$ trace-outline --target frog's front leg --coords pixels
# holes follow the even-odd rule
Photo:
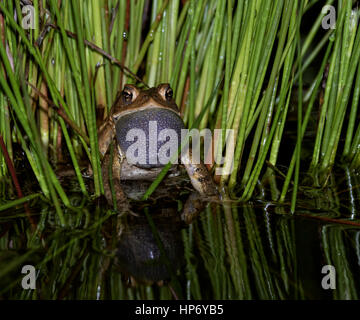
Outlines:
[[[110,205],[114,205],[110,182],[110,169],[112,174],[111,180],[113,185],[116,200],[117,210],[119,211],[123,211],[128,209],[128,204],[127,197],[122,188],[120,179],[122,162],[123,162],[124,156],[121,150],[118,146],[115,139],[111,140],[117,147],[117,151],[114,150],[114,154],[112,164],[111,163],[111,157],[110,153],[106,153],[103,159],[102,168],[102,172],[104,187],[104,193],[107,200]]]
[[[100,127],[98,130],[98,137],[99,151],[103,157],[106,153],[116,134],[115,122],[114,121],[111,115],[107,118],[107,119]]]
[[[201,162],[197,164],[192,162],[192,152],[193,151],[189,150],[181,155],[181,160],[186,169],[190,179],[193,186],[200,194],[200,195],[210,197],[219,195],[218,191],[212,177],[203,163]]]
[[[116,134],[115,124],[113,119],[111,115],[106,119],[106,120],[98,129],[97,136],[98,134],[98,142],[99,150],[101,154],[102,158],[102,163],[104,163],[104,157],[107,152],[110,145],[114,139],[114,138]],[[89,163],[86,173],[87,176],[92,176],[93,174],[91,163]],[[106,160],[109,161],[109,158]]]

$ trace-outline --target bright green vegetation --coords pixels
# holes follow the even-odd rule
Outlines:
[[[22,9],[19,2],[0,1],[1,27],[0,32],[2,44],[0,48],[1,61],[0,76],[0,133],[4,139],[9,155],[13,157],[13,143],[20,144],[35,175],[43,195],[53,203],[57,211],[61,224],[65,224],[61,203],[71,209],[69,199],[53,171],[63,152],[69,155],[81,190],[85,197],[92,196],[86,189],[81,170],[80,159],[86,159],[91,163],[94,182],[94,197],[99,196],[103,191],[96,127],[96,121],[106,117],[117,94],[125,83],[153,86],[168,81],[174,89],[176,100],[189,127],[195,125],[200,128],[223,129],[234,129],[235,144],[224,151],[224,142],[216,147],[215,157],[225,156],[224,168],[234,167],[232,173],[217,178],[234,198],[244,201],[250,200],[258,183],[266,175],[272,182],[272,200],[282,202],[291,194],[291,212],[295,209],[300,184],[299,173],[309,171],[314,178],[312,186],[324,186],[335,163],[340,161],[355,170],[360,168],[360,126],[358,112],[360,88],[360,44],[359,11],[352,8],[352,0],[337,1],[336,29],[322,30],[321,24],[324,14],[316,11],[316,18],[306,33],[299,31],[305,14],[317,7],[318,1],[269,0],[239,1],[187,1],[181,5],[180,0],[162,1],[61,1],[49,0],[41,2],[34,0],[34,29],[23,30],[20,19],[14,20],[14,11],[20,18]],[[280,148],[291,105],[291,96],[297,96],[297,140],[293,147],[293,156],[288,166],[285,181],[279,191],[273,179],[273,169],[281,157]],[[311,162],[308,168],[301,165],[302,141],[313,113],[319,113],[319,118]],[[311,86],[304,86],[303,77],[310,65],[314,70]],[[0,154],[0,177],[8,177],[9,173],[2,154]],[[315,59],[321,63],[311,64]]]
[[[25,195],[20,200],[12,189],[12,179],[4,155],[0,154],[0,298],[21,299],[106,299],[288,299],[330,298],[339,299],[358,299],[360,253],[358,217],[360,193],[360,124],[359,117],[360,77],[360,42],[359,11],[352,0],[327,1],[336,8],[336,28],[325,30],[321,27],[323,16],[321,8],[325,1],[315,0],[151,0],[92,0],[80,1],[34,0],[34,30],[21,27],[22,5],[20,1],[0,0],[0,133],[10,157],[15,164],[28,163],[36,179],[34,191],[25,190],[26,181],[18,176]],[[214,177],[225,190],[224,203],[211,205],[188,227],[177,231],[184,249],[182,271],[172,273],[170,284],[127,287],[112,261],[117,244],[117,227],[127,225],[112,211],[91,201],[104,193],[100,167],[101,159],[98,151],[97,124],[106,117],[124,83],[152,87],[165,82],[170,83],[187,127],[223,129],[223,142],[214,149],[214,158],[225,157],[224,168],[235,167],[231,174]],[[22,290],[19,285],[22,276],[17,270],[28,260],[40,271],[37,290]],[[321,266],[335,265],[337,272],[337,290],[324,291],[319,284]],[[54,172],[65,157],[75,172],[74,186],[62,184]],[[139,216],[146,217],[155,236],[158,223],[145,208]],[[92,168],[94,189],[90,188],[83,169],[89,162]],[[225,147],[226,129],[233,129],[236,144]],[[150,196],[168,170],[167,166],[145,195]],[[288,215],[295,212],[307,218]],[[341,166],[340,176],[333,172]],[[295,135],[290,139],[285,135],[290,132]]]

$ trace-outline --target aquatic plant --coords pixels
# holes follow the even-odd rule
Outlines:
[[[315,184],[326,183],[326,177],[338,158],[356,170],[360,164],[360,129],[357,111],[360,87],[360,35],[358,23],[359,12],[350,0],[338,2],[336,28],[325,31],[320,27],[326,13],[319,12],[309,31],[300,33],[301,25],[309,22],[303,19],[308,11],[320,8],[317,1],[264,0],[248,1],[151,1],[50,1],[33,1],[31,6],[18,2],[0,1],[1,34],[0,117],[0,132],[3,137],[9,154],[13,158],[13,143],[20,144],[44,195],[53,201],[61,218],[60,202],[70,205],[66,195],[54,172],[54,168],[65,153],[69,155],[83,194],[88,197],[81,171],[81,160],[86,159],[91,163],[95,188],[94,195],[99,196],[103,191],[95,121],[104,119],[123,84],[130,83],[153,86],[161,82],[169,82],[174,89],[176,100],[189,127],[196,122],[199,128],[233,129],[235,136],[234,154],[223,149],[224,145],[216,148],[214,158],[226,153],[224,167],[235,166],[231,174],[218,177],[221,184],[228,187],[234,196],[244,201],[249,200],[266,167],[276,167],[291,102],[290,98],[296,89],[298,93],[297,141],[282,192],[273,199],[283,203],[293,176],[292,212],[294,211],[299,180],[301,146],[312,110],[318,107],[320,114],[310,171],[320,175]],[[320,59],[313,82],[306,91],[303,85],[303,75],[315,59]],[[2,152],[0,156],[0,175],[5,178],[9,173]],[[344,148],[337,148],[343,134],[345,138]]]

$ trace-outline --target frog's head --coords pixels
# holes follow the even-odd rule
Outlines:
[[[160,84],[159,86],[145,90],[140,89],[133,85],[127,84],[122,92],[118,103],[112,111],[112,118],[115,124],[117,141],[122,151],[127,154],[128,162],[129,160],[127,151],[130,146],[135,150],[136,146],[141,147],[135,153],[136,159],[144,159],[141,161],[134,161],[136,166],[144,168],[160,167],[166,165],[157,157],[157,153],[167,148],[160,148],[165,144],[176,142],[176,146],[180,146],[181,138],[181,129],[185,128],[178,108],[173,98],[173,92],[169,84]],[[161,137],[166,132],[170,132],[173,137]],[[142,150],[146,152],[142,157],[138,154]],[[137,134],[139,132],[144,135],[142,140]],[[176,141],[173,140],[176,135]]]

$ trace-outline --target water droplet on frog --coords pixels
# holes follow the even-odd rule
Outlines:
[[[126,40],[128,39],[128,34],[125,32],[123,32],[123,39]]]
[[[53,57],[51,60],[51,64],[54,65],[55,65],[55,59]]]

